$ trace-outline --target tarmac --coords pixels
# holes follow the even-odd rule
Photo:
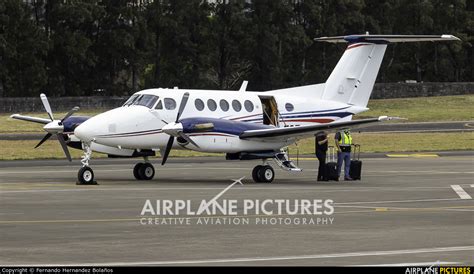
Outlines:
[[[136,181],[131,171],[136,160],[112,159],[90,161],[99,185],[75,185],[79,162],[70,164],[60,160],[36,161],[10,161],[0,163],[0,265],[96,265],[105,266],[164,265],[324,265],[350,266],[355,265],[413,266],[424,265],[474,265],[474,162],[472,152],[445,155],[434,154],[396,154],[389,157],[363,157],[362,181],[319,182],[315,180],[317,162],[312,158],[300,159],[301,173],[288,173],[276,168],[276,178],[272,184],[257,184],[251,180],[251,170],[259,161],[225,161],[212,158],[170,159],[164,168],[155,160],[156,175],[152,181]],[[208,201],[217,196],[216,201],[238,200],[237,214],[231,216],[218,214],[212,218],[188,215],[182,212],[177,216],[156,218],[167,223],[149,224],[156,216],[140,215],[148,198],[154,204],[156,200],[188,200],[196,204],[203,200]],[[244,200],[263,201],[268,199],[299,200],[333,200],[333,214],[312,215],[307,212],[294,215],[276,212],[276,204],[269,204],[275,213],[267,216],[264,212],[244,214],[242,204]],[[303,218],[312,219],[314,223],[303,223]],[[234,182],[243,176],[242,185]]]

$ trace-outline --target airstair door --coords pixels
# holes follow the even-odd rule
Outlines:
[[[278,107],[276,102],[273,96],[259,96],[260,99],[262,104],[263,120],[263,124],[269,125],[273,125],[276,127],[280,126],[279,125],[279,116]]]

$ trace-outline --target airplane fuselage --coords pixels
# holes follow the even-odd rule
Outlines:
[[[189,100],[182,114],[181,119],[189,119],[195,117],[204,117],[229,120],[236,122],[223,124],[220,131],[210,130],[188,134],[199,148],[182,140],[174,143],[173,148],[184,148],[199,151],[232,153],[246,151],[261,151],[270,150],[275,151],[292,143],[297,139],[292,139],[284,142],[278,141],[258,142],[250,140],[243,140],[239,138],[240,131],[235,129],[246,125],[251,126],[261,125],[261,128],[276,127],[290,127],[318,123],[328,123],[338,120],[350,120],[352,115],[366,109],[341,103],[321,100],[314,97],[314,93],[291,94],[291,90],[284,90],[269,92],[250,92],[199,90],[169,89],[149,89],[135,93],[130,100],[135,96],[145,95],[150,96],[142,105],[127,102],[122,106],[95,116],[81,124],[80,131],[76,130],[76,134],[81,140],[88,139],[80,133],[86,131],[90,141],[97,144],[124,149],[144,149],[157,150],[166,146],[169,136],[160,130],[168,123],[174,122],[178,111],[178,106],[184,93],[189,92]]]

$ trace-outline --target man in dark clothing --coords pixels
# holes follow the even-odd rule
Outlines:
[[[318,170],[317,181],[328,181],[327,175],[326,172],[326,155],[328,148],[328,144],[327,133],[323,131],[316,134],[315,142],[315,146],[316,156],[319,162],[319,166]]]

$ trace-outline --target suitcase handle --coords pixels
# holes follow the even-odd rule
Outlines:
[[[360,160],[360,145],[358,144],[352,144],[353,147],[354,145],[353,156],[353,160],[359,160]],[[357,154],[357,159],[356,158],[356,152]]]
[[[334,146],[328,146],[328,149],[326,162],[332,162],[336,162],[336,150]],[[332,158],[332,161],[331,160]]]

